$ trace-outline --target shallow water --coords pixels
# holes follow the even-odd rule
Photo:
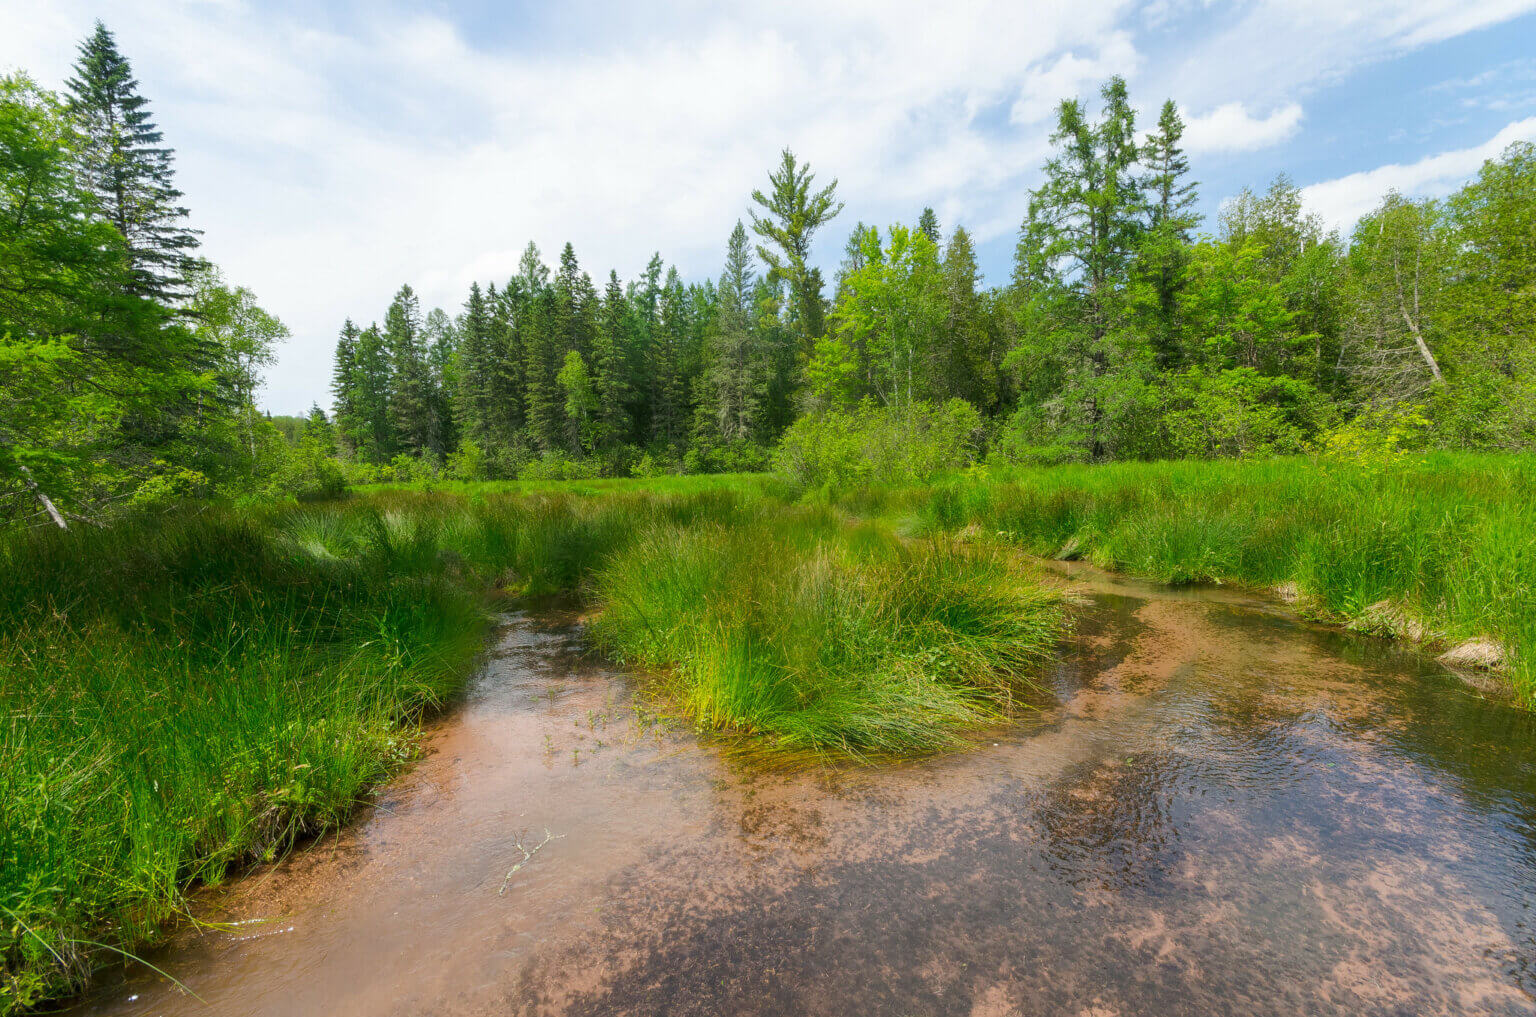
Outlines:
[[[1536,718],[1479,695],[1422,657],[1378,641],[1305,624],[1264,602],[1219,590],[1172,591],[1076,570],[1071,581],[1088,600],[1037,712],[965,753],[887,767],[763,768],[635,710],[632,683],[585,654],[571,619],[513,617],[463,705],[434,728],[427,756],[352,827],[240,882],[199,895],[198,913],[228,926],[183,933],[149,959],[185,983],[200,1000],[135,966],[74,1013],[95,1015],[842,1014],[1008,1015],[1529,1014],[1536,1011]]]

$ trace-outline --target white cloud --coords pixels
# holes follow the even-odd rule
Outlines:
[[[1126,0],[1056,0],[1023,6],[1012,0],[866,0],[837,4],[808,0],[725,9],[703,0],[668,9],[580,0],[521,13],[506,42],[483,41],[444,17],[377,3],[327,15],[232,1],[114,0],[107,14],[178,157],[179,179],[211,257],[289,323],[296,335],[272,372],[267,397],[274,410],[295,411],[324,396],[334,334],[343,316],[379,316],[399,283],[412,281],[427,302],[456,311],[472,278],[505,280],[529,238],[553,260],[568,239],[592,274],[636,274],[654,249],[694,278],[717,271],[726,235],[785,143],[810,160],[822,180],[839,176],[849,209],[820,245],[832,260],[851,221],[911,220],[925,203],[972,227],[980,242],[1013,230],[1044,153],[1049,112],[1067,94],[1088,97],[1113,72],[1130,76],[1132,97],[1210,111],[1191,119],[1191,148],[1245,150],[1288,138],[1300,120],[1300,92],[1359,63],[1500,18],[1536,0],[1409,0],[1359,15],[1336,0],[1261,0],[1220,18],[1220,32],[1179,39],[1179,56],[1156,59],[1137,34],[1149,21]],[[84,0],[0,1],[0,67],[20,65],[57,87],[100,6]],[[1201,6],[1180,1],[1159,17],[1185,19]]]
[[[1328,225],[1347,230],[1363,215],[1375,208],[1390,189],[1411,197],[1435,197],[1448,193],[1476,173],[1485,161],[1496,157],[1513,142],[1536,140],[1536,116],[1507,125],[1484,144],[1430,156],[1409,164],[1390,164],[1302,188],[1302,197],[1307,208],[1321,216]]]
[[[1248,151],[1274,145],[1292,137],[1299,128],[1303,117],[1302,106],[1293,102],[1277,108],[1264,116],[1254,116],[1242,102],[1229,102],[1216,107],[1207,113],[1186,118],[1185,146],[1191,153]]]
[[[1011,110],[1011,122],[1027,126],[1049,120],[1063,98],[1082,97],[1085,92],[1094,91],[1110,76],[1116,74],[1128,76],[1136,70],[1138,54],[1128,34],[1116,31],[1096,46],[1090,56],[1080,56],[1076,51],[1060,54],[1044,64],[1029,69]]]

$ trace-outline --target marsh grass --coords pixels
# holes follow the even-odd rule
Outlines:
[[[1166,583],[1233,583],[1268,589],[1293,585],[1301,609],[1316,616],[1392,635],[1373,622],[1375,605],[1390,604],[1392,616],[1412,620],[1435,646],[1488,636],[1509,649],[1508,677],[1519,700],[1536,704],[1536,457],[1437,454],[1366,465],[1302,458],[1254,461],[1154,463],[1016,470],[987,478],[955,478],[932,489],[864,492],[857,496],[862,512],[907,517],[913,533],[943,533],[971,525],[1044,557],[1079,557]]]
[[[858,754],[920,752],[959,743],[965,731],[1006,711],[1055,634],[1051,599],[1015,574],[1006,558],[936,540],[909,548],[878,527],[850,525],[829,511],[789,506],[756,483],[619,485],[599,490],[384,490],[348,500],[282,509],[196,509],[179,518],[130,521],[109,530],[33,533],[0,546],[0,773],[0,1014],[83,986],[96,963],[146,944],[182,909],[185,887],[280,854],[299,839],[333,827],[413,753],[418,721],[457,691],[483,646],[496,595],[576,594],[597,610],[607,646],[665,672],[664,690],[695,723],[783,748]]]
[[[994,549],[968,547],[941,539],[910,546],[870,526],[847,527],[826,510],[781,507],[726,526],[657,527],[596,574],[594,595],[603,608],[597,622],[598,638],[615,656],[667,672],[666,685],[699,726],[760,735],[778,748],[864,755],[926,751],[962,744],[965,732],[999,719],[1016,701],[1055,640],[1059,620],[1054,596],[1016,572],[1015,564]]]

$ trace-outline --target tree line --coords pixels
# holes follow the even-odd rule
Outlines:
[[[841,210],[834,181],[823,187],[788,150],[754,199],[750,227],[736,223],[718,282],[685,283],[656,256],[639,279],[624,283],[612,272],[600,294],[567,244],[553,273],[530,243],[517,273],[500,287],[473,285],[459,315],[421,315],[413,292],[403,287],[380,325],[345,325],[338,341],[334,390],[343,453],[377,464],[401,456],[447,463],[461,476],[565,475],[645,469],[701,470],[757,468],[792,422],[835,414],[896,421],[932,404],[961,399],[977,412],[971,442],[1007,459],[1042,462],[1286,454],[1359,443],[1520,450],[1536,440],[1536,266],[1531,209],[1536,208],[1536,150],[1517,143],[1446,200],[1411,200],[1393,192],[1342,237],[1306,211],[1300,190],[1282,174],[1262,193],[1246,189],[1222,206],[1213,230],[1203,232],[1178,106],[1165,102],[1152,130],[1140,132],[1124,80],[1115,77],[1102,88],[1097,112],[1074,99],[1061,102],[1041,185],[1030,192],[1008,283],[985,287],[970,233],[958,223],[946,237],[931,207],[913,225],[853,226],[830,290],[810,260],[812,236]]]
[[[1286,177],[1224,203],[1214,223],[1202,223],[1178,107],[1166,101],[1152,127],[1141,131],[1123,79],[1106,82],[1093,109],[1074,98],[1061,102],[1041,183],[1027,195],[1010,279],[985,286],[970,233],[923,208],[914,225],[853,226],[830,281],[814,263],[813,244],[843,209],[835,179],[824,184],[787,149],[728,236],[719,277],[690,282],[656,255],[635,280],[587,272],[568,243],[551,267],[531,242],[508,280],[473,284],[454,313],[425,309],[407,284],[377,321],[343,323],[336,341],[331,413],[314,406],[303,424],[284,429],[256,409],[254,392],[288,329],[198,255],[199,238],[174,182],[174,157],[110,32],[100,22],[82,43],[74,74],[57,95],[20,74],[0,79],[0,517],[27,522],[95,521],[114,507],[225,493],[334,492],[350,479],[487,478],[764,469],[793,427],[796,456],[881,426],[890,433],[856,447],[905,462],[946,463],[946,456],[906,447],[938,436],[1000,460],[1044,462],[1262,455],[1397,445],[1516,450],[1536,440],[1536,148],[1516,143],[1444,201],[1388,195],[1345,236],[1324,228]]]

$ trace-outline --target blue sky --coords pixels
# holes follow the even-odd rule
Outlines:
[[[1282,170],[1303,186],[1310,208],[1343,229],[1391,187],[1416,195],[1445,194],[1512,139],[1536,139],[1536,0],[1344,0],[973,2],[596,3],[591,0],[547,5],[131,0],[0,0],[0,68],[21,68],[54,88],[67,76],[75,44],[99,15],[117,34],[178,157],[179,178],[210,256],[293,329],[262,397],[273,412],[297,412],[326,397],[332,345],[342,318],[376,319],[402,281],[456,313],[471,280],[504,281],[530,238],[553,260],[568,239],[593,276],[634,276],[654,249],[691,279],[716,274],[730,228],[786,143],[826,179],[836,176],[848,208],[820,237],[817,257],[831,268],[853,223],[913,222],[924,204],[974,232],[989,281],[1006,280],[1016,230],[1046,152],[1052,106],[1066,94],[1091,98],[1108,74],[1123,73],[1147,124],[1164,98],[1175,98],[1190,124],[1188,147],[1208,217],[1244,185],[1260,189]]]

